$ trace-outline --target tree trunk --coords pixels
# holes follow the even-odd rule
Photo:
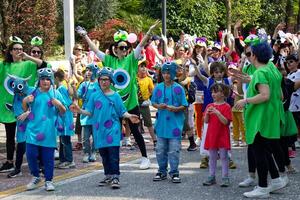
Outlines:
[[[300,29],[300,0],[298,2],[298,7],[299,7],[298,11],[297,22],[297,30],[295,31],[299,31]]]
[[[287,0],[286,9],[286,16],[287,14],[286,18],[287,30],[289,32],[294,32],[293,14],[293,0]]]
[[[224,2],[226,9],[226,21],[227,25],[226,26],[228,31],[231,32],[232,14],[231,16],[231,0],[224,0]]]

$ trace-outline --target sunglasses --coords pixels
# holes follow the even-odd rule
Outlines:
[[[77,48],[74,50],[83,51],[83,49],[82,49]]]
[[[23,51],[23,48],[14,48],[11,50],[16,51]]]
[[[245,53],[246,57],[249,57],[253,54],[251,52],[247,52]]]
[[[34,54],[41,54],[41,51],[37,50],[32,50],[31,53]]]
[[[98,79],[102,82],[106,82],[111,80],[108,78],[102,78]]]
[[[288,64],[294,63],[296,61],[292,60],[288,60],[287,63]]]
[[[127,46],[118,46],[119,49],[123,51],[125,51],[129,49],[129,47]]]

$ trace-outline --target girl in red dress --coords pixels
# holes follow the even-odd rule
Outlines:
[[[210,89],[211,91],[214,102],[208,105],[205,111],[204,122],[208,124],[207,133],[205,141],[204,148],[209,151],[209,172],[210,174],[208,178],[202,185],[208,186],[216,184],[215,174],[218,156],[218,152],[222,163],[222,180],[221,187],[229,187],[228,166],[229,159],[228,156],[228,152],[230,149],[230,131],[229,126],[232,119],[231,107],[225,100],[228,96],[230,92],[229,87],[221,83],[217,83],[212,85]]]

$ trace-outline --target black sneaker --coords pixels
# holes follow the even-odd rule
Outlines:
[[[111,185],[112,189],[119,189],[120,187],[119,179],[117,178],[113,178],[111,182]]]
[[[4,173],[13,171],[14,170],[14,166],[13,163],[9,163],[7,160],[2,166],[0,169],[0,173]]]
[[[195,144],[191,144],[187,149],[187,151],[196,151],[197,149],[197,145],[194,143]]]
[[[155,141],[157,140],[153,141],[153,150],[156,150],[157,141]]]
[[[162,172],[158,172],[153,179],[153,181],[161,181],[167,179],[167,175],[165,174],[160,173]]]
[[[175,183],[181,183],[181,180],[178,174],[174,174],[172,177],[172,182]]]
[[[15,169],[15,170],[11,172],[6,176],[9,178],[14,178],[18,176],[22,176],[22,173],[20,169]]]
[[[98,186],[103,187],[103,186],[107,186],[107,185],[111,184],[112,180],[111,177],[106,177],[101,181],[99,182]]]

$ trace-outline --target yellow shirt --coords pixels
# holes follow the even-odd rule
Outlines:
[[[140,90],[141,95],[143,99],[144,100],[148,100],[150,97],[154,88],[154,86],[153,82],[151,78],[147,76],[148,77],[142,78],[138,78],[138,82]]]

